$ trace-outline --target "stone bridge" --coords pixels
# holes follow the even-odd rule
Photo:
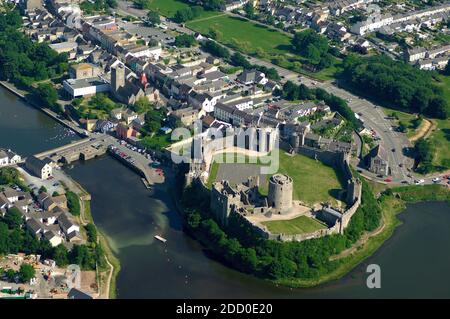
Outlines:
[[[87,138],[53,149],[36,154],[34,155],[41,159],[48,157],[57,162],[63,162],[68,164],[78,160],[88,160],[97,157],[106,153],[108,145],[111,143],[107,141],[110,137],[106,135],[100,134],[91,138]]]

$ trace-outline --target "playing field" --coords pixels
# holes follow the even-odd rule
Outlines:
[[[239,48],[239,50],[249,54],[255,53],[258,49],[270,54],[284,54],[288,53],[290,45],[290,38],[286,35],[278,31],[259,25],[247,20],[227,15],[220,15],[210,18],[197,19],[186,23],[188,27],[203,34],[207,34],[211,30],[218,32],[218,41],[230,46]]]
[[[290,220],[270,221],[261,223],[269,229],[269,231],[274,234],[279,234],[292,235],[297,234],[310,233],[322,229],[326,229],[327,227],[326,225],[312,218],[305,216],[301,216]]]

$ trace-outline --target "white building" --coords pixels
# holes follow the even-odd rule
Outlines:
[[[8,149],[0,149],[0,167],[10,165],[16,164],[20,162],[22,157]]]
[[[72,99],[73,98],[84,96],[91,96],[102,92],[106,92],[110,91],[110,84],[104,79],[100,77],[93,77],[95,78],[79,79],[68,79],[63,82],[63,87]]]
[[[44,180],[47,179],[52,176],[52,166],[45,161],[41,160],[38,158],[34,156],[29,156],[31,157],[27,157],[25,164],[26,168],[32,173],[36,176]]]

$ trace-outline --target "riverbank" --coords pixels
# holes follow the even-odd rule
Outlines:
[[[116,280],[120,270],[120,264],[119,260],[115,257],[108,243],[106,236],[103,231],[102,231],[96,226],[98,238],[98,242],[102,248],[105,258],[107,264],[109,268],[106,275],[101,272],[97,274],[97,278],[99,283],[99,298],[108,299],[117,299],[117,291]],[[91,223],[95,225],[92,215],[91,210],[90,204],[90,200],[82,200],[82,211],[81,218],[84,224]]]
[[[116,278],[120,269],[120,264],[119,262],[112,252],[105,235],[95,224],[91,212],[90,202],[91,200],[91,196],[88,191],[84,189],[81,185],[65,173],[61,171],[58,174],[61,181],[69,190],[77,194],[80,202],[80,211],[79,222],[83,227],[90,223],[94,225],[97,231],[98,242],[104,254],[105,260],[108,265],[108,268],[97,270],[97,281],[99,289],[99,298],[103,299],[116,298]]]
[[[450,201],[450,191],[447,187],[439,185],[425,185],[423,186],[418,186],[400,187],[389,191],[389,195],[382,195],[380,199],[380,206],[382,210],[382,225],[376,230],[362,243],[355,243],[356,251],[348,256],[343,258],[337,258],[340,264],[335,270],[317,279],[312,280],[290,279],[275,280],[274,283],[297,288],[308,288],[316,286],[332,281],[337,280],[343,277],[369,257],[375,253],[393,234],[396,228],[403,223],[396,216],[406,209],[406,204],[430,201]]]

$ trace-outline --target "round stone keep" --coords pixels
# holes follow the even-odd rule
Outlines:
[[[275,174],[270,178],[269,183],[268,204],[273,207],[280,212],[287,210],[292,207],[293,182],[291,178],[287,175],[281,174]]]

